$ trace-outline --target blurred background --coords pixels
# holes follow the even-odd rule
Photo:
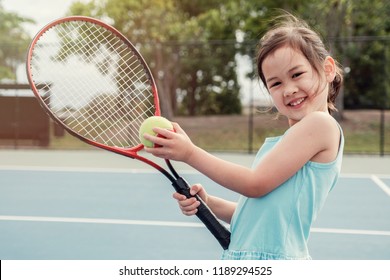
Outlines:
[[[27,82],[25,67],[26,53],[33,36],[47,23],[59,17],[70,15],[85,15],[101,19],[114,26],[132,41],[143,55],[150,66],[157,83],[163,115],[171,120],[179,122],[197,145],[211,152],[234,152],[255,153],[266,136],[280,135],[288,127],[285,118],[276,116],[267,92],[256,75],[255,67],[256,45],[263,32],[268,28],[271,19],[283,9],[303,18],[320,33],[332,54],[344,67],[345,83],[337,102],[338,111],[334,116],[342,125],[346,138],[345,152],[351,154],[364,154],[381,156],[390,155],[390,47],[390,2],[379,0],[294,0],[290,1],[272,0],[85,0],[0,0],[0,149],[61,149],[66,150],[91,149],[65,132],[45,115],[34,98]]]
[[[215,259],[220,257],[220,247],[200,225],[196,217],[188,217],[181,214],[171,196],[172,189],[158,172],[150,172],[146,165],[111,153],[101,153],[70,135],[46,116],[36,100],[28,84],[25,65],[28,47],[35,34],[49,22],[66,15],[83,15],[98,18],[114,26],[133,42],[144,56],[152,71],[158,87],[163,115],[181,125],[197,145],[227,160],[250,167],[254,156],[266,137],[280,135],[288,128],[287,120],[276,114],[269,96],[255,73],[256,43],[282,8],[304,19],[320,33],[331,53],[343,66],[345,83],[337,102],[338,113],[333,115],[343,127],[346,143],[340,180],[311,231],[309,246],[314,259],[390,259],[390,203],[390,78],[390,1],[374,0],[76,0],[0,0],[0,259]],[[200,182],[213,194],[235,201],[238,195],[224,189],[184,164],[174,164],[191,183]]]

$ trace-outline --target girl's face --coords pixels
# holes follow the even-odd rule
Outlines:
[[[276,50],[264,59],[262,66],[262,70],[266,81],[266,85],[270,93],[276,107],[280,113],[288,118],[290,126],[295,124],[308,114],[315,111],[321,111],[328,112],[327,99],[329,88],[329,82],[333,81],[334,77],[334,60],[328,56],[324,63],[324,71],[321,77],[314,71],[311,65],[301,52],[295,50],[288,46],[284,46]]]

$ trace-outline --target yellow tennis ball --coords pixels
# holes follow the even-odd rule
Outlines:
[[[139,132],[139,138],[142,144],[147,147],[154,147],[154,143],[150,141],[145,139],[143,135],[146,133],[152,135],[156,136],[156,134],[153,130],[153,128],[157,127],[166,129],[174,131],[173,126],[171,122],[167,119],[163,117],[159,116],[153,116],[144,120],[140,127]]]

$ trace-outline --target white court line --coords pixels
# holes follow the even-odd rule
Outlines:
[[[324,233],[343,234],[362,235],[375,235],[386,236],[390,236],[390,231],[385,231],[367,230],[363,230],[345,229],[325,228],[313,228],[312,227],[311,232],[318,233]]]
[[[87,167],[83,166],[79,167],[59,166],[33,166],[25,165],[27,166],[15,165],[0,165],[0,170],[11,171],[33,171],[56,172],[75,172],[104,173],[128,173],[132,174],[143,173],[147,174],[156,173],[160,172],[152,167],[146,165],[145,168],[134,168],[130,166],[128,168],[120,167],[116,168],[100,167]],[[360,173],[342,173],[339,178],[354,178],[358,179],[361,178],[365,179],[369,179],[373,176],[390,179],[390,174],[376,174],[376,175]],[[179,173],[186,174],[201,174],[201,173],[189,167],[184,169],[175,167]],[[164,167],[164,165],[161,166]]]
[[[159,171],[152,169],[146,169],[124,168],[102,168],[98,167],[94,168],[84,167],[60,167],[38,166],[15,166],[9,165],[11,166],[0,166],[0,170],[11,171],[33,171],[56,172],[81,172],[102,173],[100,172],[107,173],[155,173]]]
[[[375,175],[372,175],[371,177],[372,181],[374,181],[377,186],[382,190],[390,197],[390,187],[388,186],[380,179]]]
[[[32,216],[0,216],[0,221],[14,221],[37,222],[49,222],[72,223],[81,223],[104,224],[127,225],[156,226],[177,227],[192,227],[194,228],[205,227],[202,223],[192,222],[157,221],[135,220],[111,219],[104,219],[82,218],[53,217]],[[323,228],[312,228],[310,232],[317,233],[347,234],[358,235],[367,235],[386,236],[390,236],[390,231],[365,230],[347,229]]]
[[[369,179],[373,176],[382,177],[380,178],[390,179],[390,174],[374,174],[356,173],[342,173],[341,175],[340,173],[340,178],[344,178],[359,179]]]
[[[111,219],[84,218],[53,217],[33,216],[0,216],[0,221],[15,221],[38,222],[49,222],[72,223],[81,223],[104,224],[129,225],[135,225],[156,226],[179,227],[203,227],[204,225],[200,223],[181,222],[165,221],[157,221],[135,220]]]
[[[152,167],[138,168],[131,168],[133,167],[125,168],[114,168],[92,167],[60,167],[38,166],[23,166],[3,165],[5,166],[0,166],[0,170],[11,171],[31,171],[54,172],[64,172],[97,173],[119,173],[142,174],[151,174],[155,173],[156,174],[161,173]],[[188,169],[184,170],[180,170],[178,167],[177,170],[178,172],[184,174],[200,174],[195,170]]]

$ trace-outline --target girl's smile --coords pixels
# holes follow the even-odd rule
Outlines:
[[[276,107],[281,114],[286,116],[289,120],[290,125],[294,124],[309,113],[315,111],[327,111],[327,103],[328,85],[325,81],[325,77],[321,77],[314,71],[312,66],[302,53],[288,46],[284,46],[279,48],[265,58],[262,65],[267,87],[270,93]]]
[[[289,105],[287,106],[295,107],[293,108],[301,107],[298,105],[300,105],[304,102],[306,98],[297,98],[299,99],[295,99],[287,104]]]

